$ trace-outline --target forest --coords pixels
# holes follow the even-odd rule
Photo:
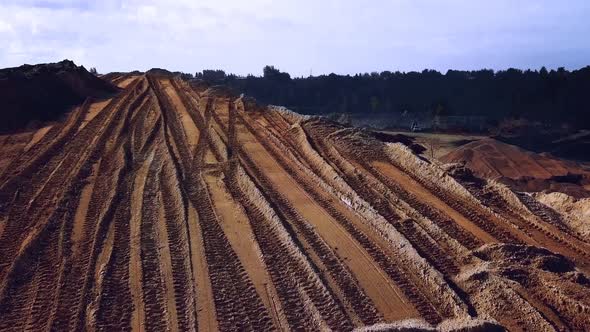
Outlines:
[[[226,73],[221,70],[205,70],[196,73],[195,78],[204,80],[211,84],[224,84],[239,92],[252,96],[265,103],[285,106],[297,112],[307,114],[351,113],[357,116],[381,116],[393,112],[418,112],[439,115],[483,116],[495,122],[504,119],[525,119],[551,125],[568,124],[576,128],[590,128],[590,66],[571,71],[561,68],[549,71],[544,67],[539,70],[510,69],[497,71],[486,69],[474,71],[449,70],[444,74],[434,70],[425,70],[421,72],[394,72],[388,71],[348,75],[326,75],[295,78],[273,66],[265,66],[262,76],[249,75],[245,77]]]

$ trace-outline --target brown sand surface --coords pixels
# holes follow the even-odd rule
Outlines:
[[[553,330],[590,330],[590,243],[587,223],[588,199],[552,192],[529,194],[511,189],[505,181],[554,181],[583,168],[550,156],[533,154],[491,139],[474,137],[474,141],[457,147],[441,160],[464,163],[473,169],[427,161],[402,143],[380,142],[362,130],[348,128],[320,118],[302,116],[282,108],[257,104],[253,99],[237,96],[220,87],[208,87],[167,76],[115,74],[108,76],[122,91],[111,99],[88,102],[76,108],[62,121],[38,130],[0,136],[0,330],[169,330],[173,331],[370,330],[405,327],[451,331],[466,329]]]

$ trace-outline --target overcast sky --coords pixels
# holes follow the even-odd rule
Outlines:
[[[336,72],[340,74],[389,70],[409,71],[430,68],[445,72],[449,69],[516,68],[564,67],[576,69],[590,64],[590,0],[582,0],[291,0],[56,0],[0,0],[0,67],[9,67],[29,63],[53,62],[68,58],[87,67],[96,67],[100,72],[140,70],[159,67],[193,73],[205,69],[220,69],[239,74],[260,74],[264,65],[271,64],[296,76]]]

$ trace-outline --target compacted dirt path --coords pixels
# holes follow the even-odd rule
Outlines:
[[[517,193],[497,183],[446,171],[414,155],[401,143],[381,143],[360,130],[345,127],[320,118],[302,116],[281,108],[259,105],[251,98],[235,95],[221,87],[212,87],[170,76],[116,74],[109,77],[122,91],[108,100],[89,100],[73,110],[65,120],[35,131],[0,136],[0,331],[92,330],[107,331],[260,331],[323,330],[348,331],[377,324],[423,328],[460,329],[468,325],[487,330],[504,326],[511,330],[589,330],[590,324],[589,242],[570,228],[567,218],[524,193]]]

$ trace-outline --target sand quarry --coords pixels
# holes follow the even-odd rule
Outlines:
[[[576,198],[583,198],[590,197],[590,172],[577,162],[560,159],[545,153],[539,154],[524,150],[516,146],[504,143],[491,138],[482,138],[459,147],[438,159],[447,163],[463,163],[481,177],[497,180],[508,185],[512,188],[520,191],[533,192],[547,191],[565,193]]]
[[[382,143],[359,131],[317,118],[305,117],[278,107],[261,107],[249,98],[234,96],[219,88],[193,87],[178,78],[147,75],[112,75],[108,78],[124,90],[110,100],[89,100],[73,111],[65,121],[31,132],[0,137],[0,331],[132,330],[137,331],[327,331],[490,331],[506,329],[516,331],[590,330],[590,238],[571,221],[571,214],[552,209],[536,196],[512,191],[503,184],[478,178],[460,165],[442,167],[416,155],[402,143]]]

